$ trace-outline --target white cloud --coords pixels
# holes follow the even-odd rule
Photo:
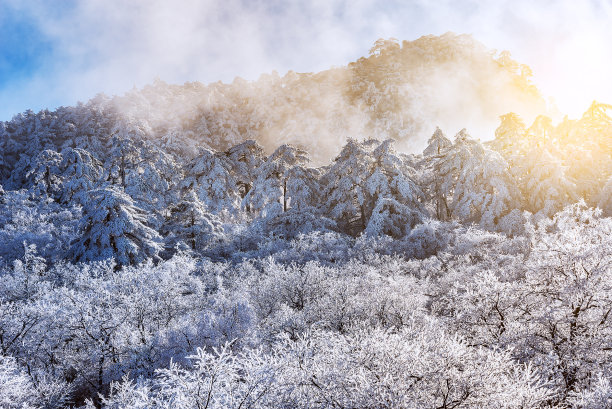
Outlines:
[[[488,2],[439,0],[435,2],[420,0],[410,2],[361,0],[268,1],[258,0],[193,0],[173,1],[151,0],[101,0],[77,1],[69,7],[59,7],[56,2],[36,1],[22,2],[6,0],[8,5],[35,19],[41,30],[55,46],[53,57],[29,81],[15,84],[0,93],[1,116],[10,116],[6,109],[20,110],[73,103],[90,98],[98,92],[123,93],[134,85],[143,86],[157,76],[170,83],[198,80],[206,83],[218,80],[231,81],[236,75],[255,80],[264,71],[318,71],[333,65],[342,65],[363,55],[378,37],[390,37],[411,40],[426,34],[450,31],[470,33],[490,47],[511,50],[516,59],[531,65],[545,94],[556,96],[562,110],[574,111],[594,98],[612,101],[612,83],[607,79],[612,60],[612,49],[607,42],[612,36],[612,8],[607,1],[531,1],[525,0]]]

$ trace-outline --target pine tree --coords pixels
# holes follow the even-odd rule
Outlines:
[[[321,171],[318,169],[298,165],[294,165],[286,171],[283,189],[284,190],[283,199],[283,205],[286,212],[290,209],[303,210],[309,209],[313,210],[318,207],[320,203],[321,187],[320,183]]]
[[[341,229],[349,234],[356,235],[365,229],[367,224],[367,212],[366,207],[368,200],[368,196],[365,185],[366,181],[369,176],[373,161],[369,153],[379,143],[373,140],[362,142],[350,139],[321,178],[323,187],[322,196],[326,199],[322,204],[325,213],[331,218],[336,221]]]
[[[251,188],[253,182],[256,178],[256,171],[264,161],[264,156],[263,149],[255,140],[248,140],[229,149],[225,153],[231,164],[232,173],[236,179],[237,186],[240,198],[243,199],[247,194]]]
[[[574,181],[566,175],[566,168],[559,159],[546,148],[533,149],[524,156],[520,162],[516,164],[517,172],[521,173],[520,186],[527,210],[535,214],[537,218],[546,217],[551,217],[563,208],[577,200],[576,185]]]
[[[440,128],[436,126],[436,129],[428,141],[428,146],[424,149],[423,154],[425,156],[430,156],[439,155],[452,146],[452,141],[446,137]]]
[[[25,187],[29,189],[35,196],[45,195],[51,197],[55,197],[61,193],[62,185],[61,171],[60,168],[62,161],[62,155],[55,151],[51,150],[43,150],[34,160],[29,170],[25,175]]]
[[[416,181],[416,172],[402,160],[392,148],[393,140],[389,139],[379,144],[372,152],[371,156],[373,160],[371,173],[366,181],[367,189],[370,199],[368,207],[368,223],[364,232],[370,235],[378,235],[385,234],[395,237],[401,237],[408,233],[417,224],[423,221],[426,211],[421,201],[425,198]]]
[[[201,249],[209,242],[221,236],[223,231],[221,226],[221,222],[213,215],[207,211],[205,206],[200,202],[194,192],[188,192],[178,204],[172,205],[169,209],[169,216],[164,226],[163,231],[167,237],[167,243],[169,247],[174,247],[177,241],[181,240],[188,244],[192,250]]]
[[[73,243],[71,251],[72,258],[77,262],[95,261],[114,258],[119,266],[128,265],[142,262],[149,258],[156,259],[161,247],[161,238],[156,231],[147,226],[147,219],[143,211],[136,207],[132,199],[117,187],[111,186],[89,191],[89,197],[83,209],[83,217],[80,222],[81,237]]]
[[[511,112],[500,117],[501,123],[495,132],[495,138],[491,143],[492,148],[504,156],[507,161],[520,151],[523,144],[526,133],[525,125],[521,118],[516,114]]]
[[[445,152],[436,164],[437,171],[443,181],[441,187],[443,194],[451,200],[449,207],[451,216],[465,222],[472,222],[480,224],[485,229],[496,230],[499,226],[505,216],[515,218],[514,214],[510,216],[513,210],[520,207],[520,197],[518,188],[514,179],[509,172],[507,163],[499,153],[487,149],[479,142],[472,139],[464,129],[457,134],[453,146]]]
[[[428,141],[428,145],[423,152],[423,167],[420,184],[424,192],[424,194],[428,196],[428,200],[433,202],[435,210],[434,211],[435,217],[439,220],[448,220],[451,216],[447,198],[442,188],[442,178],[439,172],[438,164],[440,158],[442,158],[446,151],[452,147],[452,142],[444,134],[438,126],[435,131]]]
[[[238,209],[241,199],[237,180],[233,174],[231,162],[224,153],[216,153],[207,149],[201,149],[197,156],[186,165],[185,178],[180,185],[183,191],[193,191],[197,196],[200,201],[210,212],[219,213],[224,210],[232,212]]]
[[[308,188],[307,184],[301,185],[292,183],[291,176],[309,176],[304,167],[309,161],[306,151],[289,145],[280,145],[256,170],[256,178],[252,187],[243,200],[242,207],[263,215],[276,215],[288,210],[290,202],[294,201],[290,187],[296,187],[304,193],[304,188]]]
[[[60,165],[61,171],[62,183],[61,192],[59,196],[59,202],[66,204],[75,201],[84,205],[87,198],[87,192],[92,189],[101,181],[103,170],[101,162],[86,150],[67,148],[62,153],[62,161]]]
[[[405,233],[421,220],[425,212],[421,202],[423,195],[415,180],[415,173],[392,148],[392,140],[383,141],[371,140],[360,142],[349,140],[322,178],[323,192],[322,197],[327,199],[322,205],[326,213],[333,219],[337,221],[341,229],[351,234],[355,235],[365,230],[370,234],[378,234],[401,231]],[[402,223],[400,228],[387,226],[387,223]],[[368,227],[372,217],[372,225]],[[389,216],[387,221],[384,215]]]
[[[175,203],[178,199],[177,192],[175,188],[181,179],[182,173],[180,168],[175,161],[173,157],[157,147],[149,143],[144,143],[140,149],[140,160],[131,168],[126,170],[125,176],[126,184],[125,192],[131,196],[136,202],[140,206],[144,209],[160,213],[171,203]]]

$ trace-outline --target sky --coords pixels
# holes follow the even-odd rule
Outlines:
[[[573,117],[579,116],[593,100],[612,103],[612,41],[612,1],[578,0],[514,0],[510,1],[412,0],[403,1],[349,0],[270,1],[256,0],[56,0],[0,0],[0,120],[8,120],[16,113],[84,102],[101,92],[111,95],[122,94],[134,87],[141,87],[158,78],[169,83],[231,81],[237,76],[250,80],[275,70],[281,75],[288,71],[314,72],[346,64],[366,55],[376,39],[394,37],[400,40],[412,40],[427,34],[439,35],[449,31],[470,34],[490,48],[510,51],[515,59],[530,66],[534,73],[534,81],[546,97],[552,97],[559,109]]]

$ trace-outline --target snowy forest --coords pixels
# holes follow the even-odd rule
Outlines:
[[[237,79],[232,83],[168,85],[162,81],[112,98],[101,94],[83,104],[38,112],[26,111],[0,124],[0,407],[9,409],[76,408],[381,408],[611,408],[612,402],[612,105],[594,102],[579,119],[552,120],[527,67],[465,35],[444,34],[411,41],[377,40],[366,58],[319,73],[264,74],[256,82]],[[469,125],[497,120],[495,135],[471,136]],[[465,118],[466,129],[448,129],[448,121]],[[442,82],[447,92],[431,94],[432,85]]]

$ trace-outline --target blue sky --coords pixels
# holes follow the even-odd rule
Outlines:
[[[14,10],[5,7],[0,10],[0,85],[3,88],[13,82],[25,79],[43,66],[45,60],[52,55],[52,43],[42,35],[34,22]]]
[[[301,1],[223,0],[130,0],[42,1],[0,0],[0,120],[9,120],[13,114],[29,109],[38,110],[85,101],[99,92],[122,94],[134,86],[141,87],[158,77],[169,83],[228,81],[237,76],[254,80],[263,72],[316,71],[335,65],[343,65],[365,54],[377,38],[395,37],[401,40],[412,40],[426,34],[469,33],[490,48],[510,50],[515,58],[530,65],[536,75],[536,82],[546,95],[555,97],[560,108],[575,116],[594,99],[612,102],[612,81],[608,80],[612,57],[611,37],[612,5],[607,1],[566,0],[556,1],[425,1],[321,0]]]

